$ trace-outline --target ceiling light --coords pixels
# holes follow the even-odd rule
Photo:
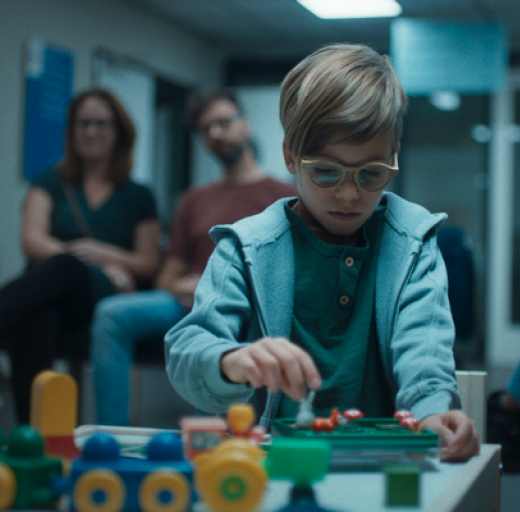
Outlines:
[[[341,18],[367,18],[390,17],[400,16],[403,8],[394,0],[297,0],[300,4],[318,17],[326,19]]]
[[[458,109],[461,103],[461,98],[456,92],[452,91],[435,91],[430,95],[429,100],[430,104],[439,110],[446,111],[453,111]]]

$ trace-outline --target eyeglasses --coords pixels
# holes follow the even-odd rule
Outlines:
[[[95,127],[98,131],[103,132],[107,131],[114,126],[114,122],[109,120],[103,119],[78,119],[74,122],[77,129],[83,130],[87,130],[91,126]]]
[[[197,130],[199,134],[205,137],[210,133],[211,129],[215,126],[217,126],[222,129],[228,129],[234,121],[235,122],[243,116],[238,112],[229,117],[225,118],[216,119],[205,125],[201,127]]]
[[[353,173],[355,182],[360,189],[369,192],[376,192],[385,188],[399,171],[398,164],[397,153],[394,153],[394,166],[389,166],[385,164],[378,162],[369,163],[362,166],[347,166],[334,162],[323,160],[301,160],[302,166],[308,171],[311,182],[319,188],[332,188],[341,184],[348,173]]]

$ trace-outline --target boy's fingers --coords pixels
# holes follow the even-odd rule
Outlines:
[[[275,392],[281,387],[281,371],[280,364],[276,355],[267,350],[260,350],[254,352],[254,359],[261,377],[262,384],[266,386],[269,392]]]
[[[460,411],[450,411],[450,412],[438,415],[433,415],[424,419],[423,423],[429,428],[436,431],[442,439],[443,448],[441,452],[441,460],[448,462],[464,461],[473,455],[478,454],[480,443],[473,421]]]
[[[454,461],[465,460],[471,456],[477,454],[479,451],[479,437],[473,424],[469,423],[460,426],[455,433],[447,436],[449,438],[441,454],[442,461]]]
[[[318,371],[310,355],[298,346],[283,338],[265,338],[249,346],[234,351],[226,355],[222,363],[223,371],[229,379],[235,382],[247,382],[256,387],[266,386],[269,392],[275,392],[280,389],[293,400],[300,401],[307,393],[307,384],[312,390],[321,387],[321,379]]]
[[[322,383],[320,374],[314,362],[310,356],[305,353],[302,363],[303,374],[308,385],[311,389],[316,390],[320,388]]]

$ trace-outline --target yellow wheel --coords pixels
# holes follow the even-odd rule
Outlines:
[[[79,512],[119,512],[123,507],[125,499],[125,487],[123,481],[117,474],[112,471],[106,470],[95,470],[84,473],[78,480],[74,486],[73,497],[75,509]]]
[[[0,510],[4,510],[9,508],[13,505],[16,495],[17,488],[16,479],[15,475],[12,469],[8,466],[0,462]]]
[[[139,503],[143,512],[184,512],[188,509],[191,499],[191,495],[189,482],[183,474],[177,472],[163,471],[158,471],[149,474],[143,481],[139,490]]]
[[[265,471],[257,461],[241,454],[230,454],[230,456],[220,460],[216,464],[211,464],[207,467],[203,478],[200,482],[203,498],[211,512],[251,512],[259,507],[265,488],[265,483],[267,479]]]

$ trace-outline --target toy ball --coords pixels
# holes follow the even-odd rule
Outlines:
[[[83,460],[102,461],[117,460],[120,454],[120,448],[118,442],[110,435],[103,433],[97,433],[87,440],[83,449]]]
[[[183,447],[182,442],[179,436],[173,433],[162,433],[154,435],[147,446],[147,455],[149,460],[160,461],[179,461],[183,460]]]

